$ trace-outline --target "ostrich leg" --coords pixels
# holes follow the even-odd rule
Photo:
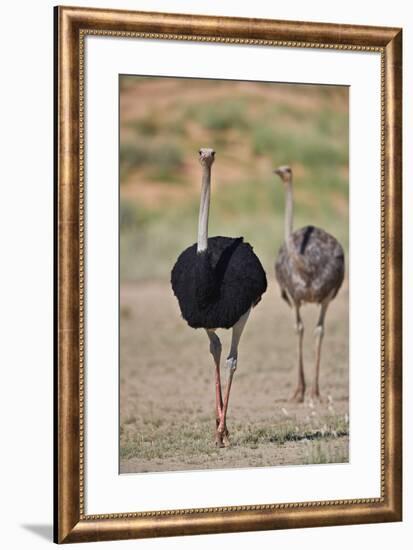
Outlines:
[[[210,341],[210,351],[214,359],[215,367],[215,385],[216,407],[215,411],[216,417],[216,429],[217,431],[219,425],[223,406],[221,388],[220,366],[220,362],[222,346],[219,338],[213,330],[206,330],[208,336]],[[222,438],[218,440],[218,432],[216,431],[216,442],[218,446],[222,446]]]
[[[291,401],[300,402],[304,402],[305,386],[305,382],[303,360],[303,344],[304,326],[301,318],[300,311],[300,305],[297,303],[294,304],[295,312],[295,325],[296,331],[298,338],[298,380],[297,387],[295,391],[290,400]]]
[[[319,376],[321,353],[321,347],[324,334],[324,324],[326,312],[329,304],[331,300],[331,294],[322,302],[320,312],[319,318],[314,332],[315,336],[315,351],[316,355],[315,362],[315,369],[313,382],[311,390],[311,397],[314,399],[321,400],[319,389]]]
[[[224,446],[229,446],[229,434],[226,425],[226,417],[233,375],[237,367],[238,345],[250,312],[249,309],[237,322],[233,327],[232,334],[231,346],[229,355],[226,361],[227,371],[227,382],[223,404],[222,412],[220,422],[217,429],[217,433],[218,437]]]

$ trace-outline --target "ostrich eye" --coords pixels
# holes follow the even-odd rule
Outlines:
[[[215,151],[212,151],[212,156],[215,156]]]
[[[199,154],[200,156],[202,152],[203,151],[199,150]]]

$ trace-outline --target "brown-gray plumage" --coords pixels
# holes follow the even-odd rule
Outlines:
[[[282,245],[279,251],[275,266],[277,280],[287,300],[289,296],[294,303],[308,302],[320,304],[326,297],[332,293],[332,299],[336,295],[343,281],[344,273],[344,252],[338,241],[324,230],[311,226],[307,226],[295,231],[290,238],[291,254],[288,250],[286,243]]]
[[[309,225],[293,232],[293,215],[292,172],[290,167],[283,166],[274,171],[280,176],[285,188],[286,199],[285,216],[285,240],[279,251],[275,266],[276,278],[281,290],[282,297],[294,308],[296,329],[298,337],[298,386],[291,399],[303,402],[306,387],[304,373],[302,347],[304,329],[300,313],[300,306],[305,303],[315,303],[321,306],[319,318],[315,332],[316,342],[316,358],[315,373],[311,393],[312,398],[320,398],[319,385],[319,374],[322,338],[324,334],[324,324],[325,316],[329,303],[337,294],[343,282],[345,269],[344,252],[339,242],[332,235],[321,229]]]

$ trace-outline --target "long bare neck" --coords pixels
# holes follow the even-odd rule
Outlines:
[[[290,181],[286,183],[285,200],[285,206],[284,229],[284,235],[285,241],[288,247],[293,230],[293,199],[292,182]]]
[[[211,173],[211,166],[203,166],[202,183],[199,215],[197,249],[197,252],[202,252],[207,250],[208,240],[208,221],[209,217],[210,195]]]

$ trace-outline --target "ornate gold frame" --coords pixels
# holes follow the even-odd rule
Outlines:
[[[402,203],[401,199],[402,155],[402,29],[298,22],[58,7],[55,11],[55,347],[55,540],[59,543],[193,534],[394,521],[402,520],[402,417],[401,407],[402,385]],[[381,350],[381,494],[379,498],[281,504],[273,504],[99,515],[85,515],[84,504],[84,174],[84,38],[96,34],[154,39],[219,42],[292,47],[374,51],[381,54]]]

